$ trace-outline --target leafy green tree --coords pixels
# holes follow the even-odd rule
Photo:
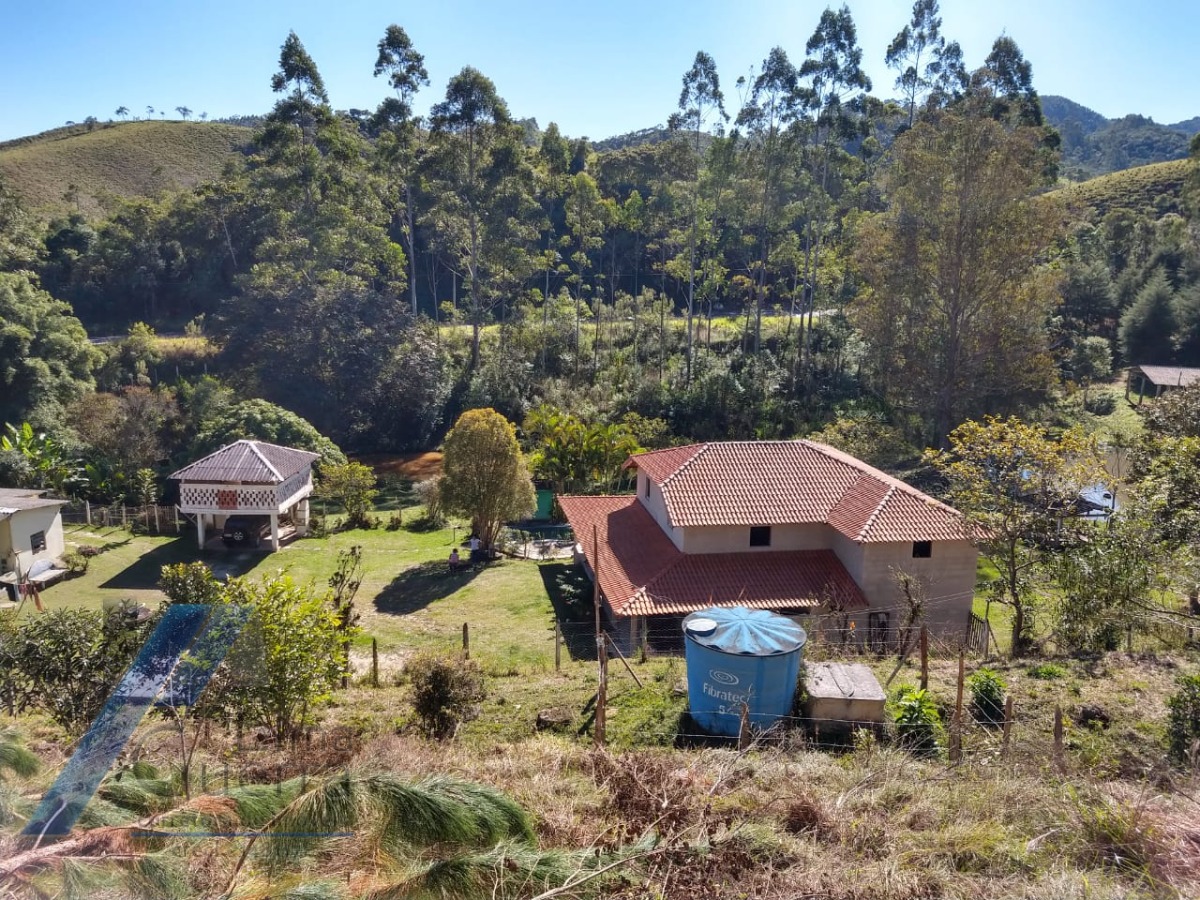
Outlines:
[[[23,622],[16,633],[0,635],[0,660],[15,686],[18,706],[43,712],[72,735],[79,735],[95,718],[157,621],[155,616],[138,625],[131,625],[123,607],[109,612],[65,608],[53,609]]]
[[[1116,312],[1116,292],[1107,265],[1100,261],[1073,260],[1067,266],[1061,290],[1062,300],[1061,313],[1072,329],[1087,334],[1097,333]]]
[[[298,126],[302,131],[308,131],[317,124],[329,119],[329,101],[322,78],[313,59],[307,52],[297,35],[291,31],[281,48],[278,71],[272,76],[271,87],[274,92],[285,95],[278,100],[270,118],[274,124]]]
[[[413,185],[416,178],[420,136],[420,118],[414,115],[412,102],[420,87],[430,84],[423,55],[415,50],[409,37],[402,26],[391,24],[378,44],[378,54],[374,69],[374,76],[386,75],[395,96],[384,100],[375,114],[375,122],[386,130],[388,140],[379,142],[379,155],[386,165],[386,171],[395,181],[398,194],[403,196],[403,205],[392,214],[399,220],[410,262],[416,259],[416,192]],[[409,278],[411,310],[414,317],[418,314],[416,278]]]
[[[1200,436],[1153,435],[1146,438],[1136,467],[1141,475],[1140,489],[1164,539],[1177,548],[1200,540]]]
[[[942,72],[946,50],[946,42],[941,33],[941,20],[938,0],[917,0],[913,5],[911,21],[890,42],[885,57],[886,64],[898,72],[895,87],[901,91],[908,108],[908,126],[913,126],[919,98],[933,88]]]
[[[163,566],[158,586],[172,602],[184,604],[213,604],[221,601],[222,585],[214,576],[210,568],[202,562],[191,562]]]
[[[330,576],[331,602],[342,636],[341,644],[343,672],[340,685],[344,689],[348,687],[351,670],[350,656],[352,639],[360,617],[353,604],[363,581],[363,552],[360,544],[339,550],[334,574]]]
[[[263,400],[246,400],[225,409],[196,438],[191,450],[191,458],[199,458],[239,439],[254,439],[322,454],[322,464],[345,465],[346,457],[338,447],[301,417],[287,410]]]
[[[772,251],[782,232],[789,224],[791,210],[786,207],[795,161],[792,157],[796,150],[794,133],[787,128],[800,114],[797,72],[781,47],[775,47],[771,51],[754,81],[736,121],[738,127],[744,130],[748,139],[745,162],[747,172],[756,182],[752,231],[756,234],[756,258],[752,265],[754,284],[754,352],[758,352],[761,335],[761,319]]]
[[[341,507],[346,513],[345,527],[351,529],[372,527],[368,514],[373,508],[373,502],[378,493],[375,473],[368,467],[358,462],[348,462],[340,465],[323,465],[320,470],[319,495]]]
[[[1179,291],[1176,297],[1174,316],[1176,323],[1176,331],[1174,342],[1177,363],[1183,366],[1194,367],[1200,366],[1200,281]]]
[[[696,264],[697,246],[699,238],[701,209],[700,198],[702,161],[701,138],[708,123],[708,116],[714,113],[720,120],[728,120],[715,62],[710,54],[699,50],[690,69],[684,75],[677,113],[673,114],[668,124],[672,129],[691,131],[691,156],[692,170],[690,199],[688,249],[687,334],[685,346],[685,383],[691,380],[693,346],[693,319],[695,308]]]
[[[1144,414],[1144,420],[1147,432],[1145,450],[1149,452],[1153,451],[1158,440],[1164,437],[1200,437],[1200,383],[1193,384],[1173,389],[1165,393],[1153,404],[1148,406]]]
[[[570,280],[573,285],[575,313],[574,347],[575,351],[575,375],[579,373],[579,359],[582,354],[581,327],[584,296],[593,286],[588,284],[588,276],[592,268],[592,252],[603,246],[602,234],[605,222],[605,211],[596,181],[585,170],[577,173],[568,181],[564,199],[565,222],[570,235],[562,238],[564,246],[572,245],[574,250],[569,257],[575,270]],[[593,301],[599,306],[603,298],[592,289]],[[598,334],[592,338],[598,341]]]
[[[990,599],[1013,608],[1011,645],[1014,655],[1022,655],[1031,643],[1038,595],[1033,578],[1048,544],[1070,539],[1072,511],[1080,491],[1101,479],[1102,467],[1089,442],[1080,431],[1065,431],[1056,440],[1041,426],[1026,423],[1014,417],[1003,419],[990,417],[982,421],[967,421],[949,433],[949,450],[927,452],[926,459],[950,482],[949,501],[966,516],[966,530],[1000,574]]]
[[[441,490],[445,508],[471,518],[471,528],[487,551],[493,547],[504,523],[530,515],[536,508],[535,492],[511,423],[492,408],[469,410],[461,415],[445,438]]]
[[[822,260],[822,248],[834,209],[830,196],[847,161],[842,148],[845,141],[865,137],[866,125],[862,112],[865,106],[865,93],[871,90],[871,82],[862,67],[862,51],[857,42],[857,31],[848,7],[844,5],[836,12],[826,7],[813,34],[806,43],[806,58],[799,70],[799,77],[807,82],[801,95],[814,114],[809,168],[817,191],[809,213],[807,240],[811,245],[811,270],[805,268],[805,282],[810,285],[803,365],[806,375],[810,373],[812,360],[813,321]]]
[[[1083,387],[1083,403],[1087,407],[1089,390],[1094,382],[1112,377],[1113,367],[1111,344],[1106,338],[1094,336],[1083,339],[1076,343],[1071,355],[1070,366],[1072,376]]]
[[[990,115],[997,120],[1023,126],[1040,127],[1044,122],[1040,101],[1032,81],[1032,66],[1025,58],[1015,40],[1004,34],[995,40],[982,68],[972,75],[970,91],[990,95],[991,104]]]
[[[4,433],[0,435],[0,452],[18,455],[26,462],[23,471],[27,473],[22,483],[12,486],[50,489],[61,496],[66,496],[80,486],[83,479],[79,461],[71,456],[62,444],[48,433],[36,431],[29,422],[23,422],[19,427],[9,423],[5,424]]]
[[[1111,517],[1107,526],[1094,529],[1087,540],[1052,559],[1052,570],[1061,595],[1056,613],[1055,637],[1060,646],[1069,652],[1116,650],[1126,630],[1140,630],[1148,618],[1161,616],[1164,611],[1159,600],[1162,591],[1169,586],[1169,552],[1149,520],[1122,510]]]
[[[936,121],[920,121],[895,142],[893,167],[886,177],[891,209],[868,218],[858,230],[855,257],[868,286],[852,312],[868,348],[874,384],[895,408],[920,417],[926,437],[939,444],[963,418],[1011,408],[1023,400],[1044,396],[1055,380],[1043,323],[1057,299],[1055,278],[1040,263],[1060,232],[1061,220],[1052,202],[1030,194],[1040,177],[1037,134],[1029,129],[1007,130],[993,120],[945,112]]]
[[[223,591],[224,601],[251,606],[252,615],[224,665],[228,679],[218,693],[247,724],[268,727],[279,741],[294,739],[302,728],[314,721],[316,710],[330,698],[343,673],[342,647],[343,627],[331,603],[331,591],[317,591],[310,585],[298,585],[287,574],[274,574],[255,580],[246,577],[229,579]]]
[[[96,355],[79,320],[72,315],[70,307],[38,289],[25,273],[0,272],[0,423],[29,421],[39,428],[50,428],[60,423],[63,408],[93,388],[92,370]]]
[[[0,177],[0,273],[9,272],[32,271],[42,254],[43,248],[39,239],[38,226],[32,215],[25,209],[17,195],[2,177]]]
[[[1174,355],[1170,340],[1176,329],[1175,308],[1175,294],[1162,269],[1157,269],[1138,293],[1134,303],[1121,316],[1119,335],[1123,357],[1128,363],[1135,364],[1147,363],[1164,364],[1172,362]]]
[[[430,162],[431,183],[438,201],[427,217],[440,247],[465,276],[469,316],[472,332],[470,369],[474,371],[480,363],[480,336],[485,315],[503,298],[505,290],[521,283],[534,270],[527,249],[537,230],[533,224],[532,172],[525,157],[521,129],[511,121],[508,109],[491,80],[472,67],[466,67],[449,81],[444,100],[432,106],[430,119],[434,144]]]

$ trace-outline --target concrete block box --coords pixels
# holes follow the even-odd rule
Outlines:
[[[824,663],[808,663],[806,671],[807,699],[804,706],[806,717],[810,719],[810,727],[824,735],[848,736],[857,728],[881,729],[885,720],[885,694],[873,672],[864,664]]]

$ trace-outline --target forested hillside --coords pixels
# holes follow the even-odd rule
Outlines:
[[[1195,119],[1168,125],[1156,123],[1149,118],[1133,113],[1112,121],[1088,108],[1062,97],[1048,96],[1042,98],[1043,108],[1047,121],[1057,129],[1062,137],[1062,157],[1064,173],[1077,180],[1120,170],[1161,162],[1184,159],[1188,153],[1189,139],[1200,130]]]
[[[968,417],[1044,411],[1129,362],[1200,362],[1199,273],[1187,181],[1195,163],[1177,162],[1065,191],[1049,191],[1061,172],[1060,135],[1047,125],[1029,61],[1007,36],[972,70],[940,27],[935,4],[919,4],[886,53],[896,84],[871,86],[849,12],[828,10],[796,57],[777,46],[732,103],[710,55],[698,52],[665,130],[606,150],[512,115],[490,78],[470,66],[451,79],[425,119],[413,114],[414,97],[429,88],[422,56],[398,25],[362,55],[379,77],[379,108],[334,113],[316,63],[294,33],[283,44],[273,85],[280,100],[256,132],[214,124],[140,122],[7,146],[5,209],[11,331],[27,371],[9,372],[0,420],[35,423],[98,468],[88,480],[98,495],[120,492],[141,467],[163,473],[242,402],[260,403],[255,416],[294,416],[351,451],[428,450],[463,409],[490,405],[518,423],[536,408],[569,410],[588,426],[631,428],[646,443],[827,433],[845,444],[885,435],[890,459],[912,458]],[[85,178],[117,143],[130,178],[199,178],[196,187],[119,200],[100,215],[84,204]],[[12,160],[41,159],[41,198],[71,198],[44,227],[29,196],[30,175]],[[178,147],[171,176],[126,152],[144,136],[147,155]],[[140,416],[146,441],[112,445],[103,434]],[[92,334],[130,334],[99,349],[85,347],[76,320]],[[187,330],[187,340],[164,345],[153,333]]]

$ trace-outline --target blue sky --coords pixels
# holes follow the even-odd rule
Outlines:
[[[122,104],[141,117],[149,105],[173,118],[181,104],[213,117],[266,111],[274,101],[268,85],[287,31],[294,28],[319,66],[335,108],[373,108],[385,94],[385,84],[371,76],[376,44],[389,23],[402,24],[425,57],[432,83],[418,99],[419,110],[438,100],[449,77],[471,64],[493,79],[515,116],[534,116],[542,126],[556,120],[565,133],[599,138],[664,122],[678,100],[680,78],[700,48],[715,56],[729,106],[736,106],[736,80],[778,43],[798,62],[825,4],[808,0],[689,0],[685,2],[610,0],[601,3],[435,0],[422,2],[227,0],[182,3],[175,0],[0,0],[0,139],[18,137],[92,115],[105,120]],[[1065,95],[1110,117],[1136,111],[1167,123],[1200,115],[1200,15],[1187,0],[1163,0],[1142,5],[1112,0],[941,0],[945,35],[962,43],[969,68],[978,66],[1001,31],[1013,36],[1033,65],[1035,85],[1041,93]],[[850,4],[876,94],[890,97],[894,75],[882,65],[887,43],[909,18],[912,0],[852,0]]]

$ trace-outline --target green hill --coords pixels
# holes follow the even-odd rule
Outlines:
[[[232,154],[248,144],[253,132],[247,128],[225,124],[175,121],[143,121],[63,128],[0,144],[0,174],[23,199],[28,207],[46,218],[76,206],[89,217],[102,213],[105,196],[151,196],[160,190],[193,186],[216,177]],[[78,188],[78,198],[69,201],[64,196],[72,184]]]
[[[1183,185],[1188,175],[1190,163],[1187,159],[1156,163],[1103,175],[1060,189],[1056,193],[1065,200],[1070,208],[1081,211],[1089,209],[1099,216],[1114,208],[1127,208],[1161,215],[1170,212],[1178,212]]]

